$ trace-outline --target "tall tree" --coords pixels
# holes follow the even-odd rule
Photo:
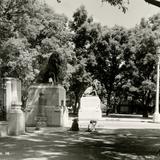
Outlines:
[[[71,83],[70,90],[72,90],[74,93],[75,99],[74,112],[76,109],[77,103],[79,107],[80,105],[80,99],[83,93],[90,84],[91,86],[92,81],[92,77],[89,72],[86,71],[86,66],[88,55],[88,50],[92,43],[98,38],[100,27],[98,24],[94,24],[93,22],[93,18],[92,17],[88,17],[88,14],[84,6],[81,6],[81,7],[77,9],[75,13],[73,15],[73,21],[71,21],[70,26],[71,30],[73,33],[73,40],[75,55],[75,61],[74,65],[75,69],[72,75],[71,79]]]
[[[63,57],[68,56],[69,52],[68,48],[69,44],[69,30],[67,30],[67,19],[65,16],[56,14],[49,7],[43,3],[40,3],[36,0],[28,0],[24,1],[18,0],[14,1],[9,0],[5,1],[1,1],[1,5],[0,18],[1,22],[0,31],[0,43],[1,47],[0,47],[2,51],[0,57],[3,64],[1,67],[1,76],[15,76],[21,78],[23,81],[25,78],[20,76],[24,75],[28,76],[23,72],[23,68],[19,73],[15,74],[19,69],[14,67],[17,65],[17,67],[24,63],[26,59],[26,69],[28,65],[32,69],[35,74],[32,78],[33,81],[36,76],[43,66],[45,62],[46,63],[50,56],[56,52],[59,52],[60,55],[63,54],[62,58]],[[20,58],[23,59],[23,63],[16,63],[15,59],[20,61]],[[19,57],[22,56],[23,58]]]
[[[57,75],[62,84],[63,78],[67,68],[66,62],[69,58],[72,51],[71,52],[70,36],[70,32],[67,27],[68,23],[68,19],[63,15],[57,14],[44,3],[40,2],[37,0],[14,0],[16,1],[8,0],[1,0],[0,19],[0,71],[1,77],[8,76],[16,77],[21,79],[23,87],[27,87],[24,90],[33,82],[39,78],[40,76],[44,77],[41,70],[49,69],[49,73],[46,75],[48,76],[46,82],[48,79],[56,71],[51,69],[58,56],[59,62],[55,65],[62,65],[58,68],[61,70],[62,75]],[[49,64],[49,66],[46,65]]]
[[[115,102],[115,99],[114,99],[117,88],[117,85],[120,83],[118,78],[116,78],[120,75],[121,71],[121,67],[123,63],[123,52],[127,46],[128,38],[127,30],[122,27],[116,26],[111,29],[104,27],[103,29],[101,38],[91,47],[91,52],[89,60],[87,69],[94,75],[94,78],[98,79],[105,87],[107,94],[107,102],[109,107],[111,108],[116,105],[114,104],[113,106],[113,102]]]
[[[127,93],[131,94],[134,101],[138,103],[142,106],[143,114],[144,117],[148,117],[148,111],[149,105],[150,107],[153,102],[153,101],[155,90],[155,81],[156,61],[156,49],[157,45],[156,40],[157,42],[157,37],[156,32],[153,32],[152,28],[149,22],[144,19],[142,19],[140,25],[135,27],[130,37],[130,45],[132,53],[130,51],[130,60],[128,64],[131,69],[129,75],[130,73],[130,78],[128,79],[127,84],[122,86],[130,92]]]

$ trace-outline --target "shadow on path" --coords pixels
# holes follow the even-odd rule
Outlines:
[[[96,133],[90,133],[83,131],[77,132],[73,132],[67,131],[63,129],[49,128],[51,129],[41,132],[37,132],[29,133],[25,135],[16,137],[8,137],[0,138],[0,160],[62,160],[134,160],[143,160],[160,159],[159,155],[160,145],[160,139],[159,130],[113,130],[100,130]]]

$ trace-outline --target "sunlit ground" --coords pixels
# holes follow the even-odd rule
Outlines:
[[[88,133],[83,129],[79,132],[70,132],[63,128],[46,128],[39,131],[35,131],[34,128],[28,128],[29,133],[27,133],[24,135],[16,137],[8,137],[0,138],[0,160],[62,160],[153,160],[160,160],[160,130],[152,129],[115,129],[117,130],[109,129],[98,129],[98,133]]]

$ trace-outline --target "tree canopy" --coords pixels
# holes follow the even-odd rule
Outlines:
[[[125,13],[127,9],[127,4],[129,4],[129,0],[101,0],[102,2],[106,2],[113,6],[118,6],[120,10],[121,8],[124,13]]]
[[[143,111],[143,116],[147,116],[148,109],[153,106],[155,94],[156,58],[156,49],[158,44],[159,34],[159,14],[155,15],[147,20],[143,19],[141,20],[140,24],[131,29],[127,29],[123,27],[119,26],[115,26],[111,28],[95,23],[94,22],[93,18],[88,16],[87,12],[82,5],[73,15],[73,19],[74,19],[70,25],[71,29],[74,33],[73,36],[74,49],[76,58],[76,63],[83,67],[84,71],[92,78],[91,82],[96,79],[100,82],[102,87],[104,91],[102,97],[107,98],[107,105],[112,108],[116,109],[116,105],[117,106],[125,102],[132,101],[132,105],[139,105]],[[78,80],[78,74],[75,79]],[[76,84],[74,84],[74,88],[76,88]],[[79,75],[83,76],[77,72]]]
[[[69,42],[70,34],[67,28],[67,24],[68,20],[64,15],[59,15],[49,8],[45,3],[41,3],[36,0],[24,0],[26,1],[18,0],[13,1],[9,0],[2,0],[1,2],[0,19],[1,23],[0,30],[0,46],[1,52],[0,56],[1,60],[1,76],[11,76],[19,78],[24,82],[33,82],[38,75],[42,75],[41,71],[47,68],[46,64],[52,54],[52,58],[49,63],[51,66],[54,62],[54,55],[57,57],[55,53],[59,52],[59,60],[63,61],[64,57],[66,58],[71,55],[69,55]],[[64,64],[64,73],[66,67]]]
[[[156,49],[159,44],[160,18],[160,13],[149,18],[148,20],[142,19],[140,23],[130,30],[120,26],[115,26],[111,28],[94,22],[94,18],[88,15],[87,11],[84,6],[80,6],[73,14],[73,20],[70,22],[66,16],[57,14],[44,3],[34,0],[1,0],[0,5],[0,77],[10,76],[22,79],[22,84],[27,88],[32,82],[44,83],[48,82],[51,77],[54,82],[63,84],[67,90],[67,94],[74,99],[74,111],[75,113],[80,105],[80,99],[87,87],[92,86],[96,80],[99,84],[97,90],[101,99],[107,99],[107,106],[114,108],[126,101],[131,100],[133,104],[140,105],[144,111],[143,115],[147,116],[148,107],[153,107],[155,94],[156,70]],[[128,2],[123,0],[114,1],[108,0],[102,2],[107,2],[124,10]]]

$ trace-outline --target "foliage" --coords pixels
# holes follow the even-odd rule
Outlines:
[[[97,90],[101,99],[107,98],[107,103],[109,107],[114,107],[131,97],[131,101],[136,104],[139,103],[143,108],[143,115],[147,116],[148,107],[153,106],[153,100],[155,95],[156,67],[156,49],[159,44],[160,32],[159,24],[160,20],[160,14],[155,15],[147,20],[142,19],[140,24],[129,30],[119,26],[115,26],[111,28],[106,27],[94,22],[93,18],[88,16],[87,10],[82,6],[76,10],[73,16],[73,20],[69,22],[67,18],[63,15],[58,15],[45,4],[36,0],[2,0],[0,3],[0,77],[9,76],[15,77],[21,79],[25,90],[32,82],[48,82],[49,78],[52,78],[54,82],[63,84],[67,90],[68,95],[74,99],[74,112],[78,112],[76,106],[80,107],[80,99],[87,87],[93,84],[94,80],[98,80],[99,84]],[[119,7],[125,12],[128,1],[122,0],[102,0],[102,2],[106,2]]]
[[[70,43],[71,35],[68,29],[68,19],[63,15],[57,14],[44,3],[37,0],[2,0],[0,3],[0,77],[12,77],[19,78],[22,82],[23,90],[23,94],[26,95],[27,89],[33,82],[48,82],[49,78],[56,74],[56,83],[62,83],[65,78],[67,67],[67,63],[72,57],[72,48]],[[59,73],[54,73],[58,70],[55,69],[58,69]],[[23,96],[25,100],[27,96]],[[47,77],[46,74],[46,69],[47,71]],[[55,66],[55,61],[57,62]]]
[[[138,103],[142,106],[143,110],[143,116],[148,116],[148,108],[153,105],[153,101],[155,93],[155,81],[156,61],[156,56],[157,38],[156,32],[153,32],[154,25],[150,26],[149,21],[142,19],[140,25],[136,27],[131,31],[129,44],[130,42],[130,51],[126,54],[130,54],[129,57],[130,57],[128,62],[124,65],[124,70],[128,70],[126,69],[129,68],[129,72],[124,72],[123,77],[126,77],[126,84],[123,85],[123,88],[127,95],[127,93],[131,96],[134,103]]]
[[[72,40],[74,45],[75,57],[75,61],[73,65],[75,69],[73,71],[70,78],[70,86],[69,91],[73,92],[75,98],[74,111],[75,113],[77,109],[77,104],[79,109],[80,104],[80,99],[82,96],[87,87],[89,87],[92,83],[92,77],[89,72],[86,71],[87,54],[89,46],[94,42],[98,33],[96,30],[94,35],[94,31],[95,25],[94,26],[93,21],[92,17],[88,17],[87,11],[86,10],[84,6],[79,7],[73,15],[73,21],[70,22],[70,26],[72,33],[73,31],[73,36]]]
[[[43,64],[47,62],[49,57],[55,53],[60,53],[61,60],[67,58],[68,48],[67,52],[63,51],[68,47],[69,31],[67,31],[67,19],[65,16],[56,14],[44,3],[40,3],[35,0],[27,0],[23,1],[19,0],[14,1],[8,0],[6,1],[1,1],[0,22],[1,20],[0,33],[0,40],[1,56],[0,54],[1,62],[1,76],[13,76],[21,79],[24,83],[29,82],[33,82],[38,75],[41,70],[47,67]],[[66,66],[63,66],[65,71]],[[49,62],[52,65],[53,62]]]
[[[125,49],[127,45],[128,37],[127,31],[123,28],[118,26],[115,26],[115,27],[111,29],[104,27],[102,32],[102,36],[99,38],[97,42],[93,44],[90,57],[88,61],[88,65],[87,69],[91,72],[95,79],[98,79],[104,86],[106,90],[107,94],[106,96],[108,101],[107,102],[109,107],[113,106],[111,101],[112,97],[115,96],[118,84],[120,83],[118,78],[117,78],[121,73],[121,69],[123,62],[124,64],[123,56],[123,52]]]
[[[159,36],[159,23],[158,25],[159,20],[158,15],[154,16],[147,21],[144,19],[142,19],[140,25],[137,25],[134,29],[128,30],[122,27],[118,26],[112,28],[104,27],[99,26],[101,25],[93,23],[93,18],[88,19],[87,12],[83,6],[82,6],[73,14],[74,20],[70,25],[73,32],[74,30],[73,41],[75,46],[76,62],[75,66],[82,66],[86,73],[88,72],[92,78],[92,79],[96,79],[100,82],[102,87],[104,86],[106,91],[103,96],[101,94],[101,99],[106,96],[108,106],[113,108],[122,103],[129,100],[129,99],[136,104],[138,103],[142,106],[144,111],[143,115],[147,116],[148,107],[153,105],[153,99],[155,92],[155,76],[156,56],[155,56],[157,44]],[[74,75],[71,83],[77,82],[78,76]],[[71,90],[74,90],[75,86],[80,86],[80,83],[74,83]],[[78,72],[77,72],[81,77],[85,77]]]
[[[112,5],[113,6],[118,6],[120,10],[121,8],[124,13],[125,13],[127,9],[127,4],[129,4],[129,0],[102,0],[102,2],[106,2]]]

